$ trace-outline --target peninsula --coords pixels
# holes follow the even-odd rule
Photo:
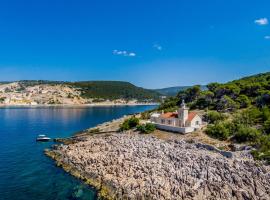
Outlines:
[[[201,133],[196,132],[186,136],[157,130],[150,134],[141,134],[135,130],[121,132],[117,132],[119,126],[127,117],[103,124],[91,129],[86,130],[71,138],[60,140],[63,144],[56,146],[51,150],[46,150],[46,154],[55,160],[57,165],[76,177],[81,179],[91,186],[95,187],[99,193],[99,196],[105,199],[229,199],[268,199],[270,196],[270,180],[269,166],[256,163],[250,154],[248,149],[234,152],[220,151],[213,145],[204,145],[205,139],[200,138]]]
[[[239,200],[250,199],[270,199],[269,122],[270,118],[269,105],[269,81],[270,73],[264,73],[244,78],[223,84],[213,83],[207,85],[208,90],[201,91],[198,85],[179,92],[176,97],[168,98],[155,110],[142,113],[136,116],[127,116],[81,132],[70,138],[56,140],[62,143],[45,151],[46,155],[54,159],[57,165],[62,167],[66,171],[81,179],[98,190],[100,197],[107,199],[231,199]],[[184,102],[193,110],[190,114]],[[191,128],[193,131],[184,131]]]

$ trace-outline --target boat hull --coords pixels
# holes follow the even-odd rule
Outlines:
[[[51,140],[50,138],[37,138],[36,141],[39,142],[47,142]]]

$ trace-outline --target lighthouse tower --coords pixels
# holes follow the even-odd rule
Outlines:
[[[181,106],[178,110],[178,117],[180,122],[180,126],[183,127],[185,127],[185,122],[187,121],[188,117],[188,108],[187,108],[185,103],[183,99],[181,105]]]

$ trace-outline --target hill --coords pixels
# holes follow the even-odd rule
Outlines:
[[[165,96],[175,96],[178,92],[186,89],[192,87],[190,86],[178,86],[174,87],[172,87],[157,89],[155,89],[153,90]]]
[[[138,87],[128,82],[118,81],[85,81],[83,82],[78,82],[68,83],[71,85],[80,88],[82,92],[82,96],[86,98],[97,98],[108,99],[112,100],[121,98],[129,100],[129,99],[148,100],[158,100],[160,95],[158,92]]]
[[[270,164],[270,72],[246,77],[223,84],[219,83],[211,83],[207,85],[208,90],[202,91],[198,85],[179,92],[176,96],[166,99],[165,102],[160,105],[159,110],[174,111],[183,99],[191,109],[199,109],[207,111],[204,116],[205,120],[209,123],[205,132],[212,137],[222,140],[227,140],[232,142],[249,144],[256,149],[252,152],[255,158],[267,160]]]
[[[138,87],[128,82],[114,81],[95,81],[73,82],[54,81],[38,80],[22,80],[24,81],[12,82],[4,82],[0,83],[0,104],[9,105],[21,105],[52,104],[88,104],[97,103],[101,104],[102,102],[108,104],[126,104],[127,102],[131,103],[158,102],[160,94],[154,91]]]
[[[174,96],[178,94],[178,92],[185,90],[192,87],[193,86],[174,86],[176,87],[171,87],[159,89],[155,89],[153,90],[165,96]],[[206,90],[207,89],[205,85],[202,85],[201,88],[202,90]]]

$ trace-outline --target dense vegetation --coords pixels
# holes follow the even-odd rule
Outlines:
[[[148,100],[153,100],[157,101],[159,98],[160,94],[154,91],[145,89],[140,87],[137,87],[131,83],[119,81],[88,81],[84,82],[75,82],[71,84],[74,86],[82,89],[83,95],[84,97],[89,98],[98,98],[109,99],[111,100],[121,98],[129,100],[129,99]]]
[[[266,159],[270,164],[270,73],[265,73],[244,78],[223,84],[217,83],[211,83],[207,85],[208,90],[202,91],[198,85],[192,87],[178,93],[176,97],[172,97],[167,99],[160,105],[159,110],[163,110],[167,111],[174,110],[179,106],[182,100],[185,100],[191,109],[204,109],[206,112],[205,119],[209,124],[206,130],[206,133],[211,136],[223,140],[230,140],[239,143],[246,143],[254,146],[257,150],[253,151],[254,157],[258,159]]]
[[[33,86],[44,84],[53,85],[64,84],[68,82],[60,81],[56,81],[40,80],[22,80],[18,82],[21,83],[24,87]]]

